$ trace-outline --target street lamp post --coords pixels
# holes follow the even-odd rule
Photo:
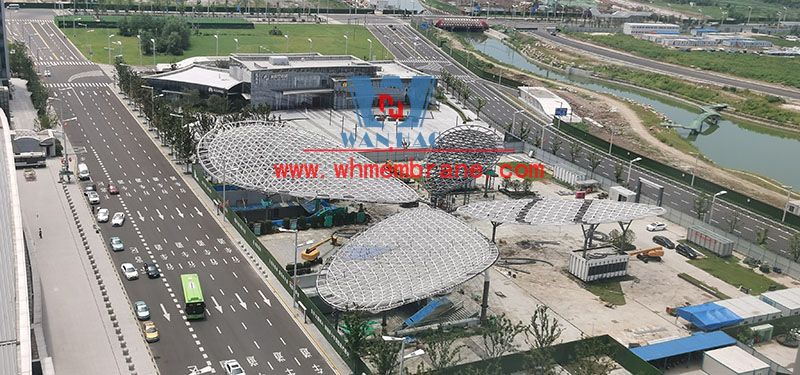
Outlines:
[[[368,38],[367,40],[369,43],[369,53],[368,60],[372,60],[373,59],[372,54],[372,50],[373,44],[372,40]]]
[[[154,87],[146,85],[141,85],[141,88],[148,89],[151,91],[151,117],[150,125],[148,130],[150,130],[154,125],[155,127],[154,121],[155,123],[155,105],[154,98],[155,100],[154,91]]]
[[[181,125],[180,127],[182,132],[183,132],[184,124],[184,115],[182,114],[170,113],[170,116],[178,118],[182,119],[181,120]],[[174,150],[174,142],[171,142],[171,147],[172,145]],[[177,138],[176,139],[177,141]]]
[[[695,163],[694,168],[692,171],[692,177],[690,185],[690,186],[694,187],[693,186],[697,172],[698,161],[699,153],[695,152],[691,152],[690,154],[695,155]]]
[[[290,52],[289,51],[289,37],[286,33],[284,36],[286,40],[286,53]]]
[[[609,125],[609,129],[611,134],[610,141],[609,151],[608,152],[610,156],[612,153],[613,143],[614,133],[613,129],[614,130],[612,125]]]
[[[313,40],[310,38],[307,39],[310,44],[310,52],[313,52]]]
[[[640,157],[636,157],[638,158],[632,159],[629,163],[629,168],[626,181],[626,185],[629,186],[630,179],[632,167],[632,164],[635,162],[642,160],[642,158]]]
[[[287,229],[280,227],[277,229],[282,232],[287,232],[295,234],[294,256],[293,271],[293,281],[292,283],[293,287],[292,291],[293,297],[293,306],[296,306],[296,301],[297,295],[296,291],[297,283],[297,250],[301,245],[298,244],[298,229]],[[305,245],[312,243],[314,241],[306,241]]]
[[[114,57],[119,57],[123,59],[124,59],[122,48],[122,41],[114,41],[116,42],[112,42],[119,47],[119,50],[120,54]]]
[[[398,367],[398,375],[403,375],[403,370],[404,360],[422,355],[426,352],[421,349],[416,350],[413,352],[407,355],[404,354],[406,341],[409,341],[410,337],[402,337],[382,336],[383,341],[401,341],[401,348],[399,353],[400,359]]]
[[[347,35],[343,35],[346,41],[346,44],[345,55],[348,55],[349,41],[349,37]]]
[[[785,220],[786,215],[789,203],[791,193],[792,189],[792,186],[783,186],[783,188],[787,189],[787,197],[786,202],[784,206],[782,220],[783,223]]]
[[[110,65],[112,64],[111,47],[111,38],[115,36],[115,34],[109,34],[107,37],[108,58],[109,62],[108,64]]]
[[[748,16],[746,24],[747,25],[749,24],[752,12],[752,6],[748,6],[749,12],[748,11]]]
[[[77,21],[81,20],[80,16],[79,18],[73,19],[73,37],[76,37],[76,21]]]
[[[512,118],[512,126],[510,130],[513,135],[514,128],[516,127],[516,115],[520,113],[524,112],[524,110],[519,110],[515,112],[514,111]]]
[[[713,195],[711,204],[709,208],[709,213],[708,224],[711,224],[711,218],[713,214],[713,207],[715,200],[717,196],[723,195],[727,193],[727,191],[723,190]]]
[[[143,65],[143,58],[141,46],[141,35],[137,34],[138,47],[140,58],[140,66]]]
[[[214,35],[215,39],[215,47],[216,45],[215,52],[215,56],[219,56],[218,51],[218,44],[219,38],[218,34],[216,34]]]
[[[150,40],[153,45],[153,51],[152,49],[153,56],[154,70],[156,70],[157,63],[156,62],[156,52],[157,54],[156,47],[156,43],[154,38],[151,38]]]

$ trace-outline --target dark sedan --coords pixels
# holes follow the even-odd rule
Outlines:
[[[674,249],[675,245],[671,240],[666,237],[657,235],[652,238],[652,241],[657,244],[669,249]]]

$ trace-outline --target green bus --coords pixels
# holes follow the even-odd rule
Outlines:
[[[205,318],[205,305],[201,287],[199,282],[199,278],[197,274],[182,274],[181,278],[185,301],[185,312],[188,319],[201,319]]]

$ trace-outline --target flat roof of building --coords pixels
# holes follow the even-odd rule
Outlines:
[[[769,368],[769,365],[749,354],[737,346],[730,346],[722,348],[708,351],[706,351],[705,355],[709,356],[737,374],[747,373],[753,371]]]
[[[780,314],[780,310],[762,301],[757,296],[745,296],[736,298],[713,302],[715,304],[726,308],[743,319],[774,314]]]
[[[800,288],[789,288],[780,290],[764,292],[761,296],[770,300],[782,306],[791,310],[800,309]]]
[[[542,107],[544,112],[550,116],[556,116],[556,108],[566,108],[569,114],[573,111],[568,101],[560,97],[546,88],[540,87],[535,87],[523,86],[518,89],[527,93],[536,99]]]
[[[634,354],[646,361],[651,361],[688,353],[716,348],[735,344],[736,340],[721,331],[715,331],[708,333],[699,332],[691,336],[669,341],[631,349]]]
[[[304,68],[325,68],[355,66],[369,66],[369,63],[352,55],[323,55],[319,53],[295,53],[291,54],[231,54],[231,60],[241,63],[248,69],[252,71],[265,70],[274,70]]]
[[[653,26],[657,25],[661,26],[680,27],[680,26],[676,24],[656,23],[632,23],[628,22],[623,25],[636,26]]]
[[[173,71],[164,72],[144,77],[150,79],[155,79],[163,81],[167,81],[185,84],[193,84],[227,90],[232,88],[242,82],[232,77],[227,69],[218,68],[199,65],[193,65]]]

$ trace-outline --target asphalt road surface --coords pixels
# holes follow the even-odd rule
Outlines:
[[[656,71],[669,74],[684,76],[704,81],[710,81],[723,85],[760,92],[781,97],[796,99],[800,99],[800,90],[784,88],[766,84],[761,84],[733,77],[731,78],[711,72],[682,67],[675,65],[663,63],[648,59],[634,56],[576,41],[563,37],[560,35],[553,36],[543,30],[535,31],[537,36],[555,43],[602,56],[607,58],[638,65]],[[720,57],[722,60],[725,56],[721,54]]]
[[[227,235],[170,163],[108,86],[110,82],[97,66],[86,61],[53,24],[51,11],[25,11],[7,13],[9,30],[14,39],[26,41],[30,37],[31,50],[40,52],[39,69],[49,69],[53,75],[45,80],[54,97],[63,99],[63,118],[78,117],[67,126],[68,141],[76,150],[78,160],[87,164],[100,191],[101,207],[127,215],[122,227],[112,227],[110,223],[98,224],[105,239],[116,235],[124,241],[125,251],[111,253],[115,266],[128,261],[140,269],[145,262],[158,264],[163,276],[152,280],[141,274],[139,280],[122,281],[131,300],[144,300],[151,309],[152,319],[160,331],[161,341],[149,345],[161,374],[187,374],[187,366],[212,366],[220,372],[219,361],[236,358],[249,374],[334,374],[333,370],[324,357],[239,252]],[[207,309],[207,319],[198,321],[185,321],[180,274],[198,273],[204,293]],[[108,183],[114,183],[122,192],[113,197],[107,193]]]
[[[498,129],[504,129],[507,124],[514,124],[514,131],[517,135],[523,120],[528,126],[535,125],[529,136],[532,140],[537,131],[542,133],[543,149],[550,151],[550,147],[556,139],[561,143],[557,155],[563,160],[570,161],[569,148],[573,140],[562,133],[555,126],[543,124],[540,120],[531,116],[505,96],[518,97],[517,90],[486,81],[467,71],[447,56],[448,48],[438,49],[424,37],[407,25],[393,29],[387,25],[370,26],[372,31],[400,61],[427,73],[439,76],[442,68],[459,77],[463,78],[472,91],[472,99],[467,104],[474,109],[475,96],[481,96],[489,102],[480,111],[480,118]],[[718,198],[713,206],[712,225],[727,231],[729,226],[726,220],[733,220],[734,212],[738,212],[738,225],[733,233],[751,242],[756,243],[756,231],[760,228],[769,228],[767,247],[771,250],[785,253],[788,249],[789,238],[797,231],[780,223],[746,211]],[[694,200],[699,191],[688,186],[680,184],[633,165],[630,177],[632,189],[635,189],[638,178],[644,178],[664,187],[662,207],[694,215]],[[627,177],[629,161],[611,157],[605,153],[601,153],[602,161],[594,172],[614,180],[615,165],[622,165],[624,169],[622,179]],[[655,202],[657,191],[645,185],[642,192],[645,201]],[[575,160],[576,164],[591,170],[584,150],[583,156]],[[590,149],[587,145],[583,145],[583,150]]]

